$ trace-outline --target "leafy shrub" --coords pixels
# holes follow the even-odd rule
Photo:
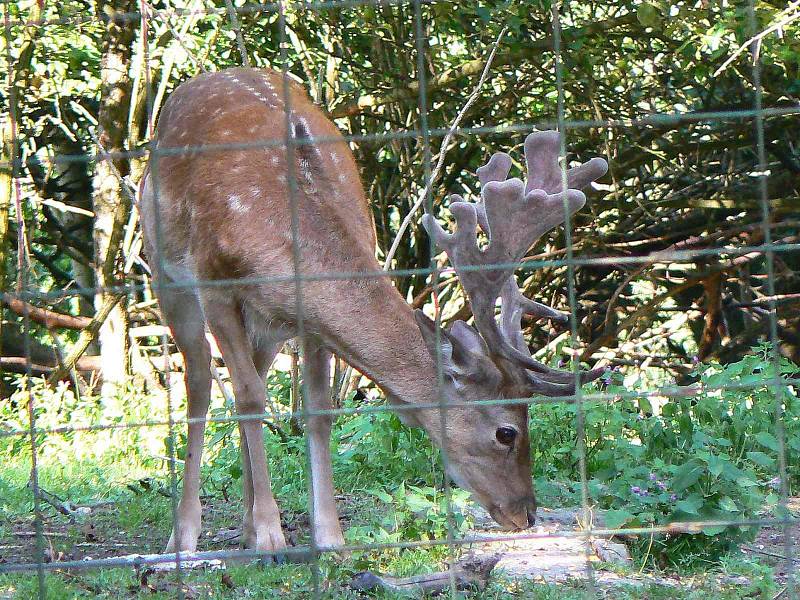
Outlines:
[[[48,386],[43,379],[19,377],[15,392],[8,398],[0,400],[0,431],[26,432],[26,434],[0,436],[0,455],[30,457],[31,439],[27,433],[30,427],[29,399],[32,403],[37,433],[35,437],[38,458],[61,457],[66,450],[70,458],[79,460],[102,458],[109,461],[125,456],[130,458],[132,453],[142,460],[163,452],[164,438],[163,428],[156,426],[141,426],[146,423],[166,423],[168,402],[162,395],[143,396],[132,383],[112,398],[103,401],[95,394],[77,394],[63,381],[52,387]]]
[[[587,400],[584,404],[586,459],[590,499],[606,511],[607,528],[663,526],[672,523],[691,523],[676,529],[692,533],[673,533],[640,540],[640,546],[661,562],[686,565],[701,556],[714,557],[755,534],[755,526],[720,526],[708,522],[740,522],[769,515],[778,509],[780,481],[778,474],[779,437],[776,427],[779,423],[785,433],[787,464],[787,488],[796,487],[800,473],[796,460],[787,458],[800,450],[800,401],[786,378],[779,388],[769,384],[774,378],[774,365],[764,347],[757,352],[732,365],[698,365],[695,374],[702,389],[700,394],[663,398],[660,408],[654,398],[634,395],[619,385],[609,385],[607,392],[618,395],[609,401]],[[532,434],[537,475],[552,478],[579,479],[576,439],[576,406],[532,406]],[[779,369],[784,378],[800,374],[800,368],[782,358]],[[782,418],[777,422],[776,399],[780,400]]]
[[[466,507],[469,493],[457,488],[451,488],[450,501],[450,512],[448,516],[448,499],[443,490],[431,486],[419,487],[402,482],[392,494],[380,489],[371,490],[371,495],[392,509],[384,512],[377,527],[373,524],[352,528],[346,532],[351,541],[362,543],[391,543],[406,540],[426,540],[445,539],[451,531],[455,535],[466,530],[469,526]],[[448,523],[449,517],[453,520]]]

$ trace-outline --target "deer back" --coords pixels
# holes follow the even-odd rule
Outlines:
[[[150,206],[143,211],[151,245],[169,267],[176,264],[203,280],[285,276],[293,274],[296,257],[302,273],[376,271],[380,268],[374,256],[375,228],[353,156],[338,130],[308,98],[300,86],[276,72],[238,68],[198,76],[176,88],[165,105],[158,124],[154,156],[150,163],[148,179]]]

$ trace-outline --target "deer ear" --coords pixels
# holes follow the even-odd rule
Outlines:
[[[451,337],[456,339],[460,347],[468,353],[489,357],[489,350],[487,345],[476,329],[461,320],[456,320],[450,328],[449,333]]]
[[[440,328],[437,345],[437,328],[434,321],[427,317],[420,308],[414,311],[417,323],[429,352],[432,357],[436,360],[437,355],[441,354],[442,367],[445,372],[455,375],[464,374],[473,370],[476,362],[475,355],[480,354],[488,355],[488,350],[483,340],[475,330],[462,321],[456,321],[452,328],[449,332]]]
[[[445,368],[452,363],[452,358],[454,349],[453,344],[450,338],[444,330],[439,329],[440,336],[437,336],[437,328],[435,322],[425,315],[421,309],[415,309],[414,314],[415,318],[429,353],[435,359],[439,354]]]

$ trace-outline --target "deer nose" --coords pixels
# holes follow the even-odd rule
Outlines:
[[[535,524],[536,516],[537,505],[535,497],[531,496],[525,499],[524,503],[527,519],[527,526],[531,527]]]

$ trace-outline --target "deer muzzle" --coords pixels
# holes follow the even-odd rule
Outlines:
[[[488,511],[494,520],[507,529],[516,530],[525,529],[534,525],[536,516],[536,501],[534,496],[521,498],[506,505],[494,505],[489,508]]]

